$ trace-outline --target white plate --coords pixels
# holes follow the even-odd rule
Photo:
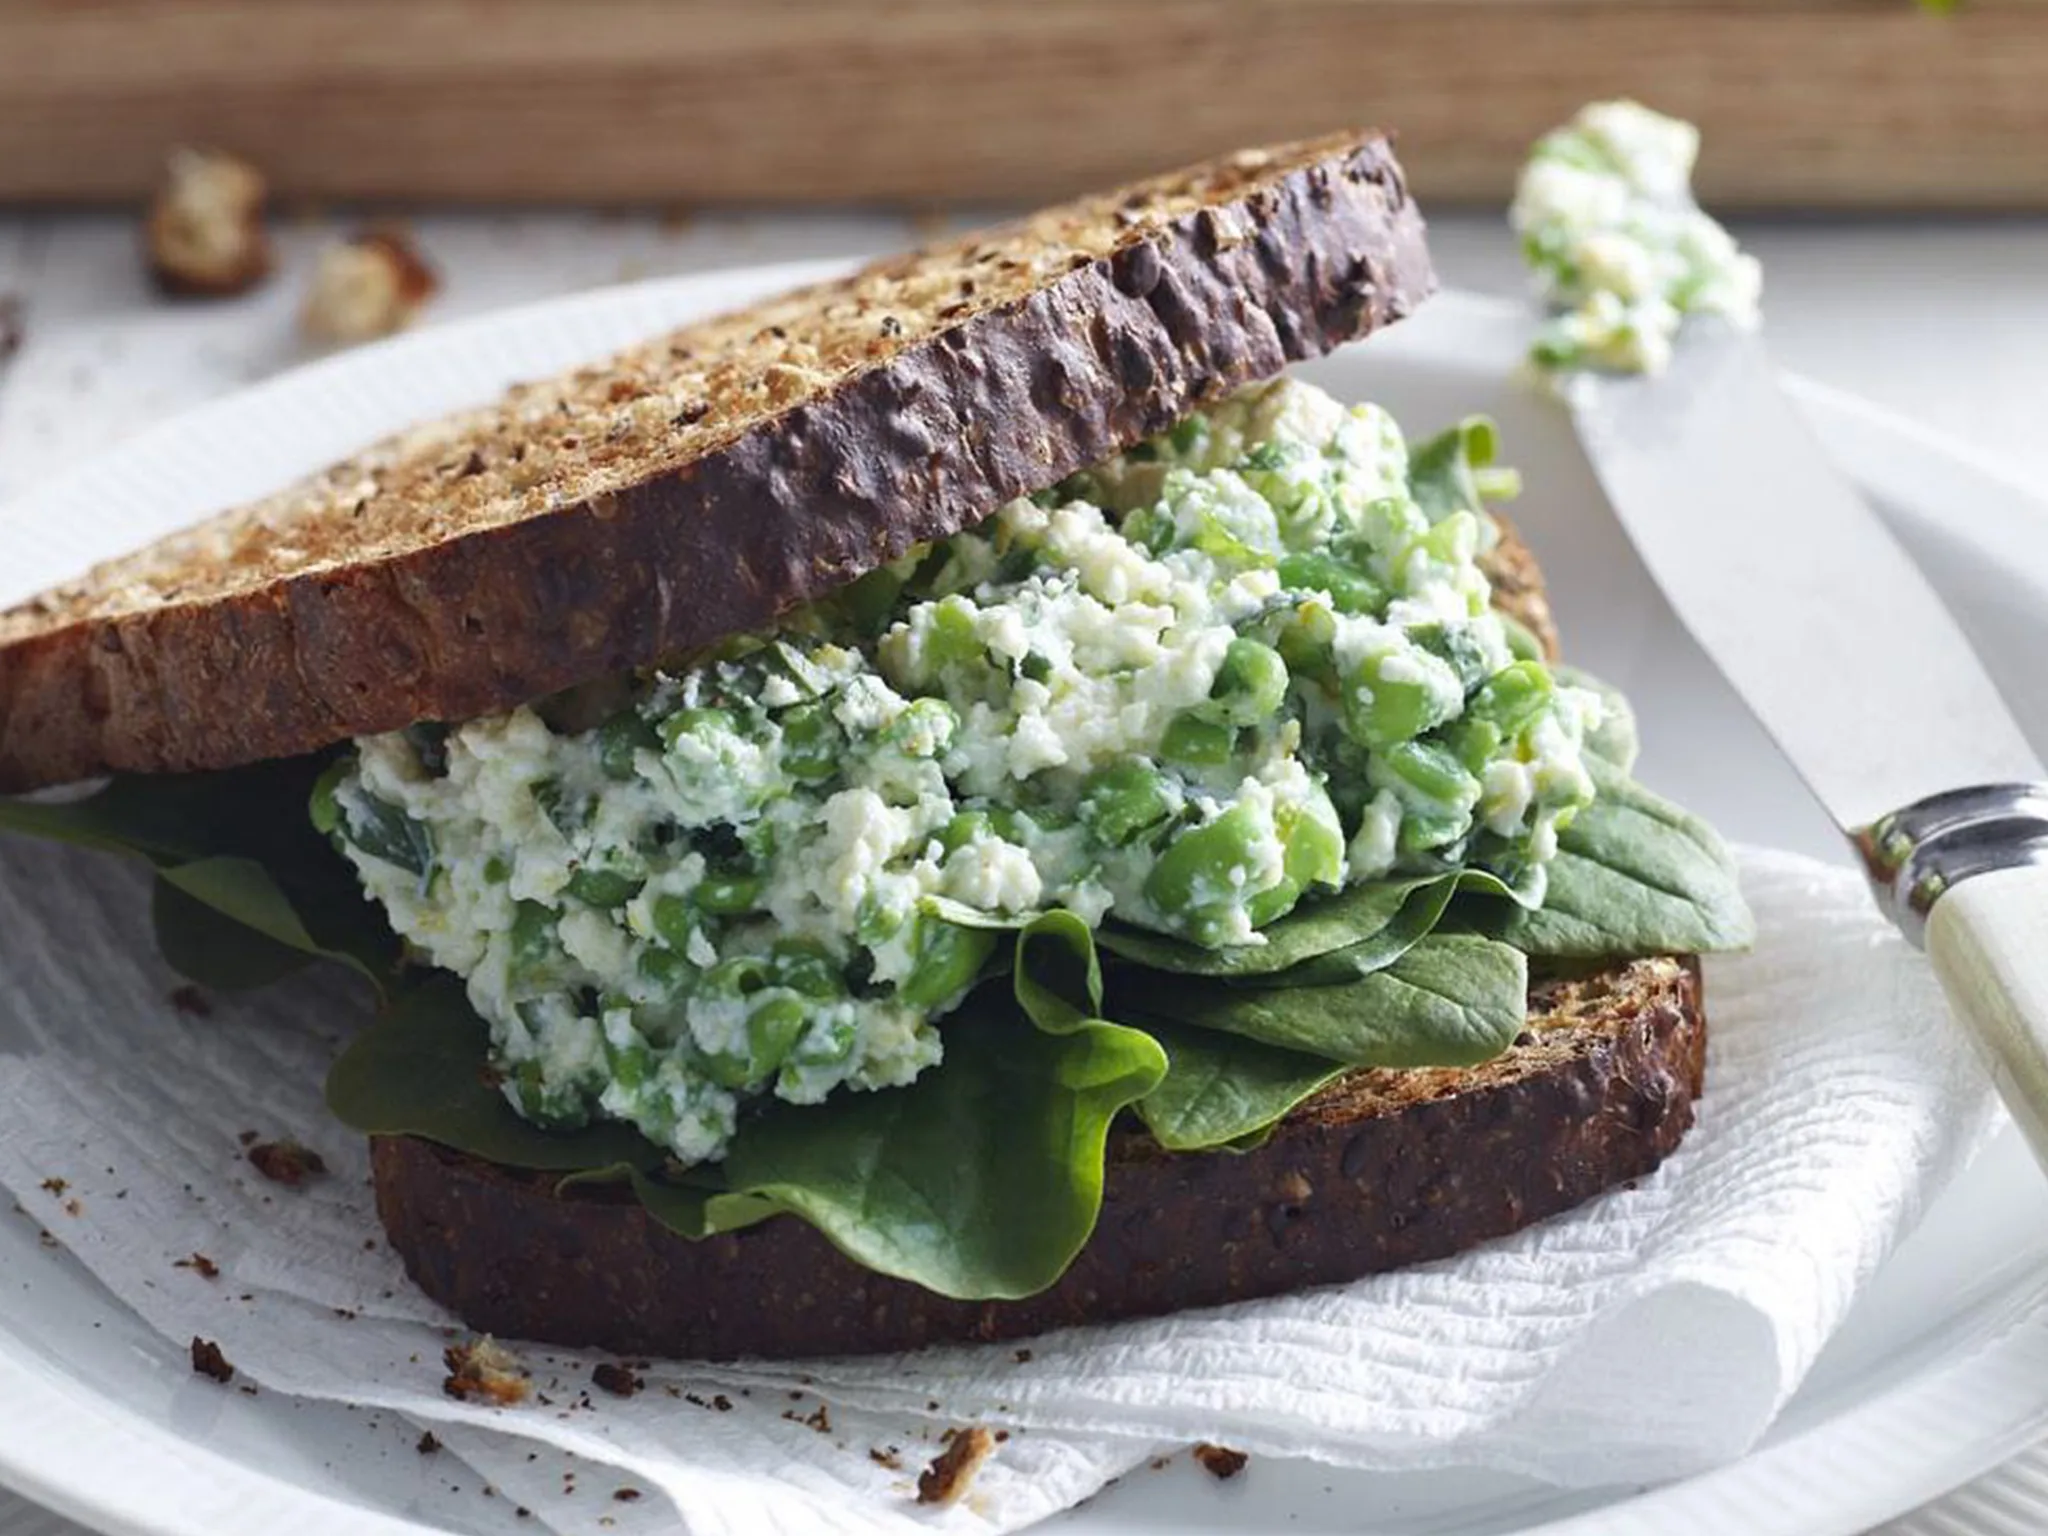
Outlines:
[[[1458,1471],[1370,1475],[1268,1461],[1225,1488],[1186,1467],[1136,1476],[1054,1525],[1073,1536],[1169,1531],[1684,1533],[1852,1532],[1917,1504],[1983,1470],[2048,1428],[2048,1189],[2010,1137],[1994,1146],[1887,1267],[1757,1453],[1720,1471],[1662,1488],[1561,1492],[1515,1478]],[[194,1536],[530,1530],[438,1458],[417,1457],[402,1425],[333,1406],[223,1393],[191,1377],[182,1347],[155,1337],[63,1255],[40,1245],[30,1221],[0,1220],[0,1482],[105,1529]],[[1626,687],[1643,716],[1645,778],[1712,816],[1729,835],[1840,857],[1830,829],[1653,592],[1607,515],[1559,411],[1512,379],[1526,324],[1515,309],[1449,294],[1388,336],[1311,370],[1342,395],[1381,400],[1418,432],[1474,410],[1494,414],[1530,489],[1516,512],[1546,562],[1571,655]],[[0,604],[223,503],[255,494],[414,418],[602,351],[684,317],[818,273],[782,268],[626,287],[411,336],[302,370],[193,414],[0,512]],[[2048,676],[2034,662],[2048,643],[2048,508],[1957,451],[1843,396],[1798,387],[1828,448],[1884,505],[2002,676],[2038,745],[2048,751]]]

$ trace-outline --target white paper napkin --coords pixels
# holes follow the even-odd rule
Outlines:
[[[1753,953],[1709,961],[1710,1075],[1698,1126],[1660,1173],[1562,1218],[1453,1261],[1294,1297],[1032,1340],[1027,1361],[1010,1345],[788,1367],[656,1366],[630,1399],[592,1388],[594,1356],[519,1347],[537,1390],[524,1406],[495,1410],[448,1399],[439,1362],[451,1320],[412,1289],[379,1239],[362,1143],[327,1118],[318,1093],[325,1065],[365,1004],[343,976],[312,976],[195,1018],[170,1003],[174,982],[150,957],[142,879],[114,860],[9,841],[0,847],[0,1183],[38,1214],[59,1178],[77,1213],[45,1222],[110,1289],[171,1339],[216,1338],[237,1368],[273,1390],[387,1407],[433,1423],[452,1448],[550,1523],[570,1518],[554,1456],[527,1461],[535,1440],[618,1468],[625,1480],[668,1494],[689,1532],[1013,1530],[1072,1504],[1151,1455],[1197,1440],[1360,1467],[1485,1466],[1572,1484],[1667,1479],[1742,1453],[1791,1393],[1873,1269],[1980,1142],[1995,1113],[1991,1095],[1923,964],[1878,920],[1856,876],[1784,854],[1744,853],[1744,878],[1763,935]],[[942,1515],[913,1505],[913,1484],[946,1427],[975,1419],[1009,1432],[966,1503]],[[242,1132],[294,1137],[320,1151],[330,1172],[295,1192],[265,1181],[245,1161]],[[651,1498],[609,1511],[625,1533],[673,1518]],[[197,1252],[220,1266],[217,1281],[175,1263]]]

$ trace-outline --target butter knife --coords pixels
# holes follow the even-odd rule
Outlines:
[[[2048,1167],[2048,786],[2044,769],[1952,615],[1877,514],[1836,470],[1788,397],[1758,336],[1717,321],[1688,324],[1668,371],[1658,376],[1577,375],[1563,385],[1583,445],[1624,529],[1688,630],[1722,671],[1859,853],[1881,906],[1909,941],[1926,949],[1954,1015],[1981,1049],[2000,1092],[2043,1167]]]

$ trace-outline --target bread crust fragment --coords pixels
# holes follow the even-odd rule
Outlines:
[[[867,268],[862,273],[694,325],[610,361],[384,443],[314,479],[0,614],[0,793],[102,774],[229,768],[427,719],[464,720],[755,628],[926,540],[946,535],[1168,426],[1202,404],[1403,317],[1434,289],[1422,222],[1384,137],[1349,134],[1236,155]]]
[[[479,1331],[619,1353],[714,1359],[892,1352],[948,1342],[981,1342],[1261,1297],[1447,1257],[1547,1218],[1656,1169],[1689,1129],[1703,1084],[1706,1031],[1699,964],[1693,957],[1650,957],[1531,985],[1528,1030],[1505,1055],[1474,1069],[1360,1070],[1323,1089],[1252,1152],[1166,1153],[1133,1123],[1113,1132],[1102,1213],[1093,1237],[1061,1280],[1039,1295],[1013,1302],[959,1302],[858,1267],[812,1228],[789,1216],[693,1243],[666,1230],[626,1193],[494,1166],[412,1137],[373,1139],[375,1198],[392,1246],[422,1289]]]

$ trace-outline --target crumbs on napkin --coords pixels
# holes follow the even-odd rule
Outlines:
[[[592,1370],[593,1383],[607,1393],[620,1397],[631,1397],[642,1389],[645,1380],[626,1365],[616,1362],[607,1361],[598,1363]]]
[[[1203,1468],[1219,1481],[1228,1481],[1241,1473],[1249,1461],[1245,1452],[1205,1442],[1196,1445],[1192,1452],[1195,1459]]]
[[[224,1386],[231,1382],[236,1372],[217,1343],[195,1335],[190,1342],[191,1367],[194,1373],[208,1378]]]
[[[311,1178],[323,1175],[327,1172],[325,1161],[318,1153],[294,1140],[280,1139],[272,1142],[259,1142],[247,1148],[247,1159],[265,1178],[290,1188],[300,1188]]]
[[[464,1344],[450,1345],[442,1352],[448,1374],[442,1385],[445,1395],[458,1400],[483,1402],[497,1406],[510,1406],[525,1400],[530,1386],[528,1374],[513,1354],[487,1335]]]
[[[997,1437],[983,1425],[946,1430],[943,1448],[918,1478],[916,1502],[921,1505],[951,1506],[964,1497],[978,1474],[995,1451]]]

